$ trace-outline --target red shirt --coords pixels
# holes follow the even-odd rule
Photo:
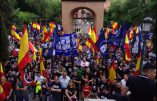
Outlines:
[[[2,87],[6,97],[10,95],[9,94],[12,88],[12,86],[10,82],[6,81],[5,84],[2,85]]]
[[[91,90],[91,87],[89,86],[83,86],[82,88],[82,92],[84,96],[85,97],[86,97],[90,94]]]

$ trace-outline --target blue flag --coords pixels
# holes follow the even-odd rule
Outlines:
[[[108,42],[105,38],[104,34],[101,34],[95,45],[96,45],[96,46],[99,50],[104,59],[106,59],[107,60],[109,56],[108,51],[108,47],[107,49],[108,45],[107,47]]]
[[[121,34],[119,30],[116,30],[114,34],[110,33],[108,39],[108,43],[114,46],[119,47],[120,47],[121,38]]]

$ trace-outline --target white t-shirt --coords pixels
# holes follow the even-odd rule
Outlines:
[[[40,81],[38,82],[42,83],[44,78],[43,76],[37,77],[39,76],[35,76],[35,82],[38,81],[36,82]]]
[[[89,62],[85,61],[86,62],[82,61],[81,62],[81,67],[83,67],[87,66],[88,67],[89,66]]]
[[[63,78],[63,76],[60,76],[59,79],[60,84],[61,82],[61,86],[63,89],[67,88],[68,84],[70,80],[70,77],[68,76],[65,77],[67,78]]]

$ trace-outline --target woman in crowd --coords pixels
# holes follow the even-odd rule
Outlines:
[[[65,89],[65,90],[66,99],[64,100],[69,101],[77,101],[77,90],[73,81],[71,80],[70,79],[67,89]]]
[[[85,83],[85,84],[82,88],[82,95],[84,99],[89,98],[90,98],[91,94],[92,87],[90,86],[88,81],[86,82]]]

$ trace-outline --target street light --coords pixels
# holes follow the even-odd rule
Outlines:
[[[143,19],[142,30],[144,33],[142,34],[145,34],[151,30],[152,24],[153,21],[151,17],[146,17]]]
[[[143,41],[142,52],[141,61],[140,68],[141,66],[140,73],[141,75],[141,68],[142,70],[144,57],[146,50],[146,33],[147,35],[149,31],[150,32],[152,26],[153,20],[151,17],[145,17],[143,20],[142,27]]]

